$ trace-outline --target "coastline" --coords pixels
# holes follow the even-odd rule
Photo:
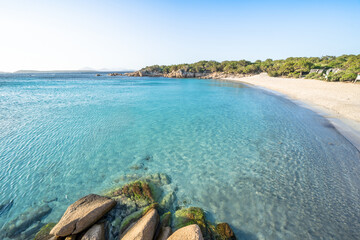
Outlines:
[[[348,140],[360,151],[360,85],[356,84],[336,82],[324,82],[319,80],[305,79],[280,78],[270,77],[265,73],[262,74],[240,78],[222,78],[219,80],[238,82],[270,92],[290,100],[298,105],[309,109],[315,112],[325,118]]]

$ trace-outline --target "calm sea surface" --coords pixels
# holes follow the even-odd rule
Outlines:
[[[0,227],[29,208],[49,202],[52,211],[42,222],[57,221],[70,203],[89,193],[100,193],[105,189],[115,186],[118,178],[126,174],[136,174],[167,173],[171,178],[179,204],[202,207],[212,221],[226,221],[232,226],[240,239],[360,239],[360,153],[324,119],[309,110],[302,108],[287,100],[254,88],[246,87],[240,84],[213,80],[153,78],[97,77],[93,74],[0,74],[0,204],[13,203],[0,214]]]

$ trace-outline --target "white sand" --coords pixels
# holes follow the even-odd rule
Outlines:
[[[336,82],[326,82],[318,80],[282,78],[269,77],[266,73],[261,74],[250,77],[238,78],[227,78],[223,80],[239,81],[272,90],[286,95],[293,99],[299,100],[307,104],[316,109],[326,113],[325,116],[328,118],[333,118],[340,119],[357,132],[356,134],[358,138],[360,137],[359,133],[360,127],[360,84]]]

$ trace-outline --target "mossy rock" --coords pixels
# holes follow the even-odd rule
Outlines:
[[[189,207],[191,208],[187,208],[181,209],[175,212],[174,226],[176,230],[189,225],[194,224],[198,224],[200,227],[201,225],[205,226],[205,218],[204,213],[202,209],[197,207]]]
[[[160,218],[160,227],[165,227],[170,226],[171,222],[171,216],[172,216],[171,212],[167,212],[163,214]]]
[[[215,239],[216,232],[215,231],[215,227],[208,222],[206,221],[204,212],[201,208],[195,207],[189,207],[191,208],[187,208],[181,209],[175,212],[174,226],[175,230],[177,230],[183,227],[194,224],[197,224],[200,228],[202,232],[204,239]]]
[[[106,193],[105,196],[120,200],[121,200],[126,203],[129,199],[130,200],[134,202],[138,205],[144,206],[150,204],[154,202],[154,198],[152,192],[155,190],[151,188],[149,184],[144,181],[135,181],[120,187],[122,188],[117,188]]]
[[[220,223],[216,225],[217,238],[215,239],[220,240],[236,240],[236,237],[230,226],[226,223]]]
[[[123,233],[130,225],[138,220],[143,216],[150,210],[154,208],[156,209],[158,208],[158,204],[156,203],[154,203],[137,211],[125,217],[121,223],[120,228],[120,233]]]
[[[55,223],[49,223],[45,225],[36,233],[34,240],[47,240],[53,237],[53,235],[50,235],[50,232],[55,225],[57,224]]]
[[[120,229],[120,233],[123,233],[131,224],[135,222],[143,216],[143,209],[141,209],[125,217],[121,223]]]

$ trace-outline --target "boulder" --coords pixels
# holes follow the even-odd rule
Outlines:
[[[168,239],[169,240],[203,240],[203,237],[200,229],[198,225],[194,224],[181,228],[172,234]]]
[[[216,230],[218,235],[217,239],[220,240],[236,240],[236,237],[230,226],[226,223],[220,223],[216,225]]]
[[[104,223],[100,224],[96,224],[94,225],[88,230],[86,232],[82,237],[80,240],[105,240],[105,232]]]
[[[78,200],[74,203],[68,207],[61,219],[51,231],[50,234],[58,236],[66,236],[79,233],[92,225],[96,222],[108,212],[116,205],[116,201],[111,199],[94,194],[90,194]]]
[[[130,228],[120,239],[125,240],[152,240],[154,236],[157,226],[159,222],[159,216],[156,209],[152,209],[149,211]]]
[[[159,229],[159,233],[156,239],[157,240],[164,240],[168,239],[168,238],[171,234],[171,229],[168,225],[168,227],[162,227]]]

